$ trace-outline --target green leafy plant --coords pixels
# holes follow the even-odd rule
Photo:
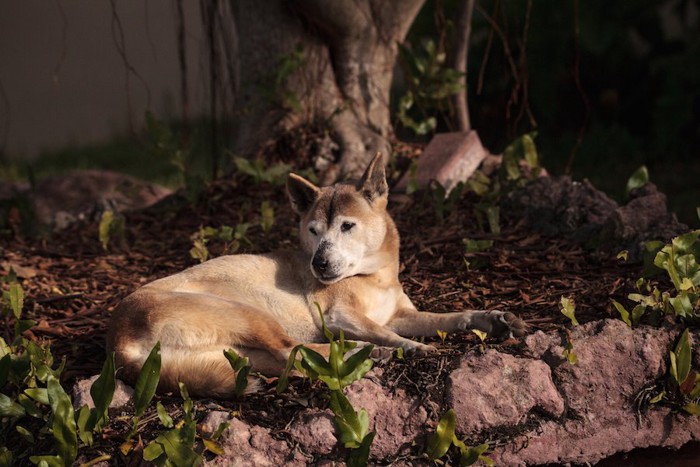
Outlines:
[[[477,254],[489,250],[493,245],[493,240],[487,239],[479,239],[463,238],[462,241],[465,247],[464,262],[468,270],[475,268],[477,269],[486,266],[489,260]]]
[[[486,348],[486,339],[488,335],[486,332],[476,329],[472,329],[471,332],[476,335],[479,339],[479,350],[482,354],[485,352]]]
[[[616,301],[612,302],[623,320],[630,326],[636,324],[647,311],[657,314],[671,314],[689,321],[699,320],[700,313],[700,230],[695,230],[674,238],[670,243],[665,245],[660,242],[648,242],[643,253],[645,266],[643,273],[647,276],[665,272],[673,285],[674,289],[670,291],[662,291],[647,279],[641,277],[636,283],[637,292],[629,294],[628,299],[636,304],[630,313],[623,305]]]
[[[489,445],[485,443],[475,447],[469,447],[462,441],[457,438],[455,430],[456,428],[456,416],[453,409],[449,409],[441,418],[434,433],[432,433],[428,439],[426,449],[426,453],[431,460],[435,461],[445,456],[452,445],[458,448],[460,452],[460,466],[468,466],[480,461],[488,465],[494,465],[493,461],[488,457],[483,454],[487,451]]]
[[[293,368],[312,379],[318,379],[324,382],[330,391],[330,407],[334,414],[334,421],[339,432],[338,440],[347,448],[352,449],[347,460],[348,465],[358,466],[367,465],[370,447],[376,432],[369,432],[369,418],[365,409],[356,411],[344,394],[343,388],[360,379],[372,368],[373,362],[369,357],[373,349],[373,345],[367,345],[347,358],[346,354],[357,347],[357,343],[345,341],[342,329],[339,339],[335,341],[335,336],[326,326],[320,306],[317,304],[325,337],[329,342],[329,356],[327,360],[319,353],[302,345],[295,347],[292,351],[286,368],[278,381],[277,392],[281,392],[287,387],[289,374]]]
[[[442,184],[441,184],[436,180],[431,180],[428,188],[437,221],[440,225],[444,224],[446,217],[452,212],[459,201],[462,195],[464,187],[464,183],[460,182],[448,193]]]
[[[92,385],[90,389],[90,393],[95,406],[92,410],[87,405],[83,405],[78,412],[78,419],[79,437],[84,444],[93,445],[93,432],[100,432],[108,418],[108,409],[113,397],[116,386],[115,367],[114,353],[111,353],[104,362],[102,370],[99,376]]]
[[[241,157],[234,157],[234,163],[238,171],[248,176],[253,180],[255,184],[268,183],[278,187],[285,183],[287,175],[291,169],[290,165],[281,163],[268,167],[261,159],[248,159]]]
[[[183,409],[184,417],[183,421],[174,427],[165,426],[170,429],[160,434],[143,449],[143,459],[159,466],[199,466],[203,460],[200,454],[196,452],[194,448],[196,436],[196,422],[193,412],[193,403],[184,384],[179,382],[180,393],[183,399]]]
[[[201,174],[196,173],[192,168],[192,153],[188,143],[183,143],[183,140],[188,139],[175,134],[165,123],[157,119],[154,114],[150,112],[146,112],[146,127],[148,135],[150,139],[149,151],[155,158],[167,160],[176,168],[181,178],[181,182],[185,188],[185,195],[190,202],[196,201],[202,193],[206,184],[204,179]]]
[[[434,131],[437,126],[436,115],[449,112],[449,97],[464,89],[463,74],[454,69],[447,66],[446,53],[440,50],[433,40],[426,40],[421,42],[420,46],[414,47],[400,45],[400,62],[407,78],[408,88],[403,96],[399,99],[397,117],[403,126],[410,129],[418,135],[424,135]]]
[[[630,192],[635,189],[639,188],[647,184],[650,179],[648,170],[646,166],[642,165],[631,175],[627,182],[625,192],[625,196],[629,196]]]
[[[539,162],[539,155],[534,141],[537,134],[533,133],[525,134],[515,140],[505,148],[501,165],[499,171],[490,177],[480,171],[476,171],[467,182],[466,187],[479,197],[474,213],[478,224],[481,231],[488,231],[494,234],[500,233],[500,210],[499,203],[504,194],[524,185],[539,176],[542,169]]]
[[[673,351],[670,351],[670,374],[678,395],[681,402],[682,409],[687,412],[696,415],[700,415],[700,376],[696,371],[691,368],[692,356],[691,348],[688,335],[688,328],[681,335]]]
[[[572,299],[562,296],[560,300],[560,312],[570,320],[573,326],[578,326],[579,323],[575,315],[575,311],[576,307],[575,303]]]
[[[108,250],[109,244],[112,239],[116,237],[118,240],[123,241],[125,237],[125,228],[124,219],[119,213],[115,214],[112,210],[103,211],[98,229],[99,240],[104,250]]]

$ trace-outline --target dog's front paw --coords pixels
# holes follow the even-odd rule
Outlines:
[[[486,313],[486,316],[490,323],[490,329],[488,332],[490,336],[500,339],[504,339],[524,336],[526,332],[525,328],[526,326],[524,321],[511,312],[504,312],[496,310],[493,310]]]
[[[424,356],[437,351],[437,348],[431,345],[428,345],[413,341],[409,341],[410,343],[403,344],[402,347],[406,356],[413,357]]]

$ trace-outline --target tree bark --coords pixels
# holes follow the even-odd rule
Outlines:
[[[455,105],[458,129],[461,131],[471,131],[471,125],[468,107],[467,72],[467,68],[469,44],[472,27],[472,22],[475,0],[463,0],[459,10],[456,27],[456,38],[454,54],[452,58],[452,66],[455,70],[464,74],[464,81],[465,87],[453,96],[453,101]]]
[[[403,40],[424,0],[336,0],[329,2],[318,0],[237,0],[233,2],[240,49],[238,68],[241,77],[236,108],[243,117],[236,133],[235,149],[238,154],[251,155],[265,142],[304,123],[322,122],[327,124],[339,149],[338,154],[318,154],[317,167],[323,171],[322,181],[327,183],[349,176],[358,176],[375,152],[380,150],[386,159],[389,155],[392,132],[389,105],[389,94],[397,52],[397,44]],[[301,50],[301,64],[293,67],[295,50]]]

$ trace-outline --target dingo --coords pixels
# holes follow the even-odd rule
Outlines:
[[[357,184],[341,183],[321,188],[294,174],[289,174],[287,188],[293,210],[300,215],[301,250],[254,255],[247,254],[222,256],[153,282],[132,293],[114,310],[107,337],[108,351],[115,351],[117,367],[123,368],[123,378],[133,382],[152,347],[160,340],[162,364],[159,389],[173,390],[181,380],[193,395],[222,397],[231,396],[236,377],[222,351],[229,348],[251,359],[252,370],[271,375],[280,375],[293,348],[300,343],[312,343],[308,346],[328,356],[328,345],[318,344],[325,341],[316,302],[321,307],[327,327],[337,334],[342,329],[348,338],[391,347],[402,347],[407,354],[422,354],[436,349],[403,336],[435,336],[437,330],[452,332],[474,327],[497,337],[524,336],[524,322],[511,313],[496,311],[470,311],[447,313],[419,312],[405,293],[399,280],[399,234],[387,210],[388,189],[381,157],[377,153]]]

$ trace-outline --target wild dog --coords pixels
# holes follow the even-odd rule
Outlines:
[[[155,342],[161,342],[161,390],[173,390],[182,381],[193,395],[219,397],[231,396],[235,383],[235,375],[223,353],[228,347],[251,359],[252,371],[270,375],[280,374],[293,348],[301,342],[326,355],[328,351],[318,307],[328,328],[336,334],[342,329],[347,338],[389,347],[402,347],[407,355],[431,352],[435,347],[407,338],[436,335],[437,330],[452,332],[475,328],[497,337],[524,335],[524,323],[513,314],[496,310],[441,313],[419,312],[404,291],[399,280],[399,233],[387,210],[388,188],[381,156],[376,154],[358,183],[341,183],[321,188],[294,174],[288,175],[287,188],[292,208],[300,217],[299,230],[301,249],[297,251],[281,251],[258,255],[245,254],[222,256],[143,286],[124,299],[113,312],[107,338],[108,351],[114,351],[123,379],[134,381]]]

